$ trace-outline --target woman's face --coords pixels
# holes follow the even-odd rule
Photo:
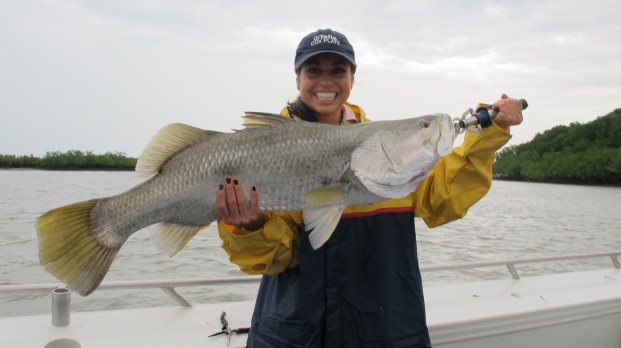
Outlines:
[[[350,63],[344,58],[339,55],[330,53],[320,54],[309,59],[303,64],[296,78],[297,87],[300,92],[300,96],[303,102],[315,111],[318,122],[337,124],[341,122],[341,107],[348,100],[354,81],[354,75]]]

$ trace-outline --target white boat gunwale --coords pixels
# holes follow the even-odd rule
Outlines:
[[[165,279],[152,280],[118,281],[103,282],[96,290],[150,289],[159,288],[176,301],[181,307],[191,307],[192,305],[187,299],[177,292],[174,288],[181,287],[212,286],[217,285],[259,283],[261,276],[246,275],[248,276],[205,278]],[[464,270],[488,267],[505,266],[513,279],[521,279],[515,265],[595,258],[609,257],[614,268],[621,269],[619,258],[621,251],[608,251],[606,252],[527,258],[447,264],[429,265],[419,267],[422,272]],[[41,283],[33,284],[0,285],[0,294],[7,293],[48,292],[54,289],[66,287],[63,283]]]

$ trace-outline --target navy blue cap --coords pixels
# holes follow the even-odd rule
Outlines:
[[[352,46],[344,35],[330,29],[322,29],[309,34],[302,39],[297,49],[294,64],[295,72],[298,73],[302,65],[310,58],[316,55],[324,53],[334,53],[342,56],[348,60],[352,65],[354,72],[357,66],[355,62],[355,54]]]

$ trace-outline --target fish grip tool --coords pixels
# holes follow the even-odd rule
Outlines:
[[[247,333],[250,331],[250,327],[248,327],[233,329],[230,328],[228,321],[226,318],[226,312],[223,311],[220,316],[220,321],[222,325],[222,327],[221,331],[215,333],[207,336],[209,337],[213,337],[218,336],[223,334],[227,335],[227,346],[231,345],[230,344],[231,336],[233,333],[238,334]]]
[[[497,113],[491,106],[480,106],[476,111],[470,108],[464,112],[460,118],[455,118],[453,121],[456,135],[462,134],[466,131],[471,132],[481,132],[483,128],[489,127]],[[528,106],[526,99],[521,99],[522,105],[522,110],[525,110]]]

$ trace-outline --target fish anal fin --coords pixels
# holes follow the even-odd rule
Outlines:
[[[72,290],[83,296],[87,296],[96,289],[103,279],[124,241],[108,245],[102,241],[98,240],[96,233],[92,230],[90,222],[90,213],[99,200],[92,200],[73,204],[48,211],[37,219],[35,225],[39,242],[39,254],[40,262],[51,274],[64,283]]]
[[[136,171],[140,177],[145,178],[157,173],[166,161],[181,150],[194,143],[200,139],[209,136],[220,134],[220,132],[206,130],[180,123],[174,123],[161,128],[152,139],[143,152],[137,162],[136,167]]]
[[[202,226],[193,226],[183,225],[167,222],[163,222],[155,225],[150,228],[152,232],[152,240],[158,250],[169,257],[172,257],[185,247],[190,240],[201,230],[209,226],[210,225]]]
[[[321,208],[304,210],[303,215],[304,223],[306,231],[311,231],[309,235],[309,241],[311,245],[315,250],[322,246],[330,237],[334,231],[341,217],[344,210],[344,206],[333,206]]]
[[[331,206],[340,204],[344,199],[347,194],[350,185],[348,184],[340,183],[331,185],[319,187],[319,188],[311,190],[307,192],[302,195],[302,199],[311,204],[316,206],[321,205],[325,206],[329,204]]]

